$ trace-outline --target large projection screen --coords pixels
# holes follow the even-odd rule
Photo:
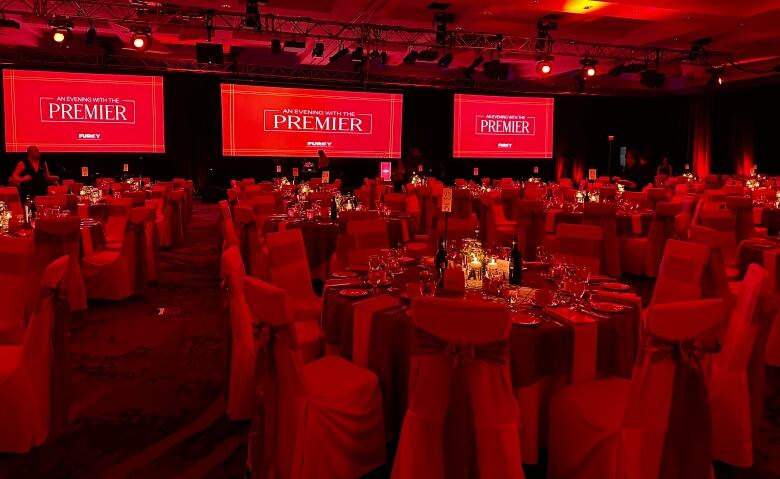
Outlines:
[[[52,72],[7,69],[3,71],[3,87],[6,152],[23,152],[30,145],[36,145],[44,152],[124,153],[165,153],[164,127],[163,77],[153,76]]]
[[[221,84],[223,155],[228,156],[294,157],[311,157],[316,155],[318,150],[324,150],[329,157],[369,158],[400,158],[402,110],[402,94],[376,93],[229,84]]]
[[[453,157],[458,158],[552,158],[554,98],[491,96],[456,94],[454,100],[454,118]]]

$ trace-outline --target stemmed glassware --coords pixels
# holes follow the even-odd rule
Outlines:
[[[369,268],[368,273],[368,284],[372,286],[372,292],[375,296],[378,292],[378,287],[382,281],[382,267],[383,265],[380,257],[376,255],[371,255],[373,256],[369,256],[368,263]]]

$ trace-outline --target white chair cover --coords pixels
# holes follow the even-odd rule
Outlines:
[[[392,475],[394,479],[423,477],[431,479],[456,478],[523,478],[518,431],[518,408],[513,394],[508,359],[508,340],[512,322],[505,306],[481,302],[434,298],[430,299],[415,299],[412,305],[415,326],[410,373],[410,403],[403,424]]]
[[[328,356],[303,366],[296,331],[292,326],[288,295],[283,290],[248,276],[244,283],[246,297],[252,316],[257,354],[256,373],[256,388],[258,392],[250,436],[249,450],[253,477],[288,479],[322,478],[326,479],[357,478],[385,463],[385,438],[380,389],[376,375],[337,356]]]

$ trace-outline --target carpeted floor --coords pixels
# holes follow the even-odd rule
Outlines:
[[[85,319],[71,329],[74,371],[72,422],[66,432],[54,441],[24,455],[0,454],[0,478],[144,478],[239,478],[243,476],[246,453],[245,440],[248,424],[230,422],[224,414],[224,384],[226,371],[227,313],[218,277],[218,212],[216,206],[197,204],[183,245],[161,253],[162,270],[159,284],[139,298],[119,303],[92,303]],[[780,479],[780,371],[769,371],[765,416],[757,447],[756,465],[749,471],[717,465],[717,479]],[[543,465],[526,468],[527,478],[544,478]],[[370,477],[388,477],[388,467],[375,471]]]

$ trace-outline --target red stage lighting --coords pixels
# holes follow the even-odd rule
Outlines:
[[[69,28],[61,27],[63,28],[57,27],[52,30],[52,40],[56,45],[61,46],[66,46],[69,44],[72,37],[72,32]]]
[[[549,61],[544,60],[537,63],[537,73],[542,76],[549,75],[552,71],[552,63]]]
[[[140,52],[146,51],[150,47],[151,41],[151,36],[147,33],[133,33],[131,40],[131,44],[132,48]]]

